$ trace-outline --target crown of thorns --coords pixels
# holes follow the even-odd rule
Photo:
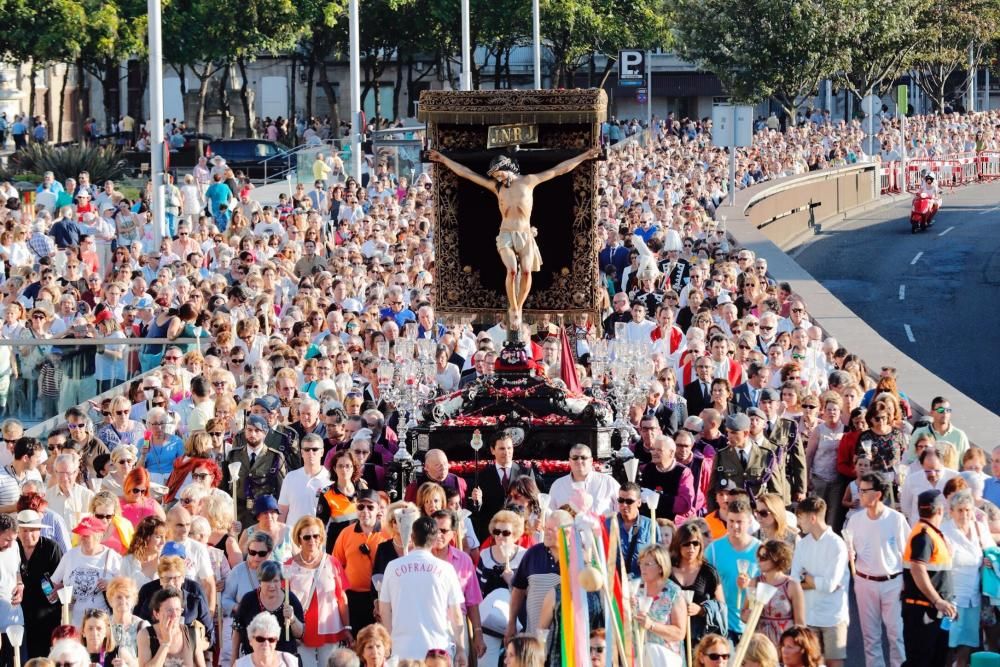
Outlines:
[[[499,171],[505,171],[517,174],[520,174],[518,162],[505,155],[499,155],[491,161],[487,174],[489,176],[493,176],[493,174]]]

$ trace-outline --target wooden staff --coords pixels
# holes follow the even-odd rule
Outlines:
[[[286,576],[285,585],[285,604],[286,608],[291,609],[290,600],[290,580]],[[286,642],[290,641],[290,633],[291,619],[289,618],[285,620],[285,638]]]
[[[687,661],[686,663],[689,667],[693,665],[692,658],[691,618],[690,613],[686,613],[686,633],[685,637]],[[684,590],[682,593],[688,605],[692,604],[693,602],[694,591]]]

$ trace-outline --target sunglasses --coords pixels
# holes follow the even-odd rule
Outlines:
[[[509,537],[512,535],[512,531],[510,530],[493,529],[492,532],[493,536],[500,536]]]
[[[94,514],[94,517],[101,520],[106,521],[112,520],[111,519],[115,516],[112,514]]]
[[[764,518],[771,516],[771,511],[767,509],[759,509],[754,512],[760,517],[766,517]]]
[[[729,653],[708,653],[704,656],[713,662],[717,662],[723,660],[727,660],[731,657]]]
[[[136,495],[145,495],[148,493],[148,489],[142,488],[133,488],[130,492]]]
[[[630,506],[636,504],[639,500],[628,498],[618,498],[618,503],[622,505]]]
[[[356,506],[358,511],[376,511],[376,506],[371,504],[360,504]]]
[[[312,541],[321,539],[322,536],[319,534],[311,534],[307,535],[300,535],[300,539],[306,541]]]
[[[570,457],[570,460],[574,461],[589,460],[593,457],[589,456],[581,455],[575,455]]]
[[[952,408],[948,407],[939,407],[934,409],[934,413],[935,412],[939,414],[951,414],[952,412]]]
[[[269,552],[268,550],[259,551],[251,549],[247,549],[248,556],[254,556],[263,558],[267,556]]]
[[[277,637],[268,637],[258,636],[254,637],[254,641],[261,644],[266,643],[275,644],[279,641]]]

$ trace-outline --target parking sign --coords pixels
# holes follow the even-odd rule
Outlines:
[[[618,62],[619,66],[618,81],[620,86],[640,86],[644,84],[646,75],[646,71],[645,52],[641,50],[632,50],[621,50],[619,53],[619,58]]]

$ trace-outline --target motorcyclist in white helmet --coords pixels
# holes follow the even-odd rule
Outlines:
[[[928,195],[932,198],[934,210],[940,209],[941,201],[941,191],[938,185],[935,172],[929,171],[924,176],[923,181],[920,186],[919,193]]]

